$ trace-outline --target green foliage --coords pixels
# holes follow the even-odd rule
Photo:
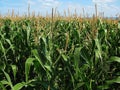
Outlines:
[[[50,21],[45,18],[36,19],[36,18],[26,18],[14,21],[9,19],[4,19],[0,22],[3,23],[0,27],[0,89],[3,90],[105,90],[103,89],[112,90],[119,90],[120,88],[120,32],[119,23],[117,24],[103,20],[99,19],[95,21],[90,20],[86,20],[80,21],[76,19],[74,20],[66,20],[60,19],[53,22]]]

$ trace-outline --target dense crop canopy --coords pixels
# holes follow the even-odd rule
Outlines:
[[[120,90],[120,23],[116,21],[112,20],[98,19],[73,19],[69,20],[61,19],[56,19],[51,22],[51,19],[45,18],[25,18],[20,20],[2,19],[0,22],[0,89],[3,90],[11,90],[9,89],[16,90],[102,90],[106,89],[115,90]]]

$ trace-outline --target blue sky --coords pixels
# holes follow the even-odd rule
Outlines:
[[[75,8],[78,15],[83,15],[83,9],[84,7],[85,14],[89,15],[90,17],[95,11],[94,6],[96,3],[98,7],[98,11],[99,13],[104,12],[104,15],[109,17],[110,16],[115,16],[120,14],[120,0],[0,0],[0,13],[3,15],[7,14],[9,9],[9,13],[10,12],[14,9],[14,12],[17,13],[19,12],[20,15],[27,13],[28,5],[29,3],[30,5],[30,12],[34,12],[33,11],[37,14],[39,13],[43,15],[47,14],[45,13],[48,12],[46,13],[51,13],[51,7],[56,8],[57,11],[59,11],[59,13],[63,14],[64,10],[68,11],[68,8],[72,14],[73,12],[74,14]]]

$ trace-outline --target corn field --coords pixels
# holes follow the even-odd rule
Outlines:
[[[5,18],[1,17],[0,20],[0,90],[120,90],[120,22],[117,20],[98,18],[92,18],[66,17],[25,17],[21,17],[15,18],[11,17]]]

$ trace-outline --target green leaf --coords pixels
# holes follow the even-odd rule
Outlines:
[[[114,56],[112,56],[108,62],[116,62],[120,63],[120,57]]]
[[[116,83],[120,83],[120,76],[116,78],[111,80],[107,80],[106,83],[111,84]]]
[[[30,36],[31,30],[29,25],[27,28],[27,40],[28,46],[30,41]]]
[[[32,58],[28,58],[25,63],[25,70],[26,82],[28,82],[29,73],[30,69],[30,66],[34,63],[32,62],[36,59]]]
[[[103,84],[105,85],[101,85],[97,87],[99,89],[97,90],[102,90],[109,89],[109,85],[107,84]]]
[[[18,90],[22,89],[25,85],[25,82],[20,82],[22,83],[17,83],[14,87],[13,86],[14,90]]]
[[[52,72],[52,70],[50,66],[51,65],[45,65],[45,67],[48,71]]]
[[[35,57],[35,58],[39,63],[45,71],[46,71],[46,70],[42,61],[41,62],[41,58],[40,58],[37,50],[35,49],[33,50],[32,51],[32,52]]]
[[[58,51],[60,55],[63,59],[65,61],[69,60],[67,58],[67,57],[62,50],[58,49]]]
[[[0,70],[4,70],[6,66],[6,64],[2,61],[0,61]]]
[[[74,60],[78,61],[80,58],[80,49],[81,51],[82,47],[77,47],[79,48],[75,48],[74,56]]]
[[[5,40],[9,43],[10,47],[9,48],[14,52],[12,53],[16,53],[14,51],[14,47],[9,39],[7,39]]]
[[[0,89],[5,90],[6,90],[6,89],[2,82],[0,80]]]
[[[91,66],[91,61],[90,60],[91,58],[86,48],[87,47],[83,47],[80,51],[80,57],[83,58],[88,65]],[[80,60],[81,64],[85,63],[82,61],[81,61]]]
[[[0,51],[1,49],[3,54],[4,52],[4,56],[6,59],[5,53],[6,55],[6,51],[4,47],[2,42],[0,40]]]
[[[100,58],[102,58],[102,56],[101,45],[97,37],[95,40],[95,43],[97,47],[97,52]]]
[[[3,81],[0,81],[4,86],[6,84],[9,85],[9,82],[5,80],[1,80]]]
[[[9,75],[10,74],[8,74],[4,71],[3,71],[8,82],[12,90],[14,90],[13,87],[13,83],[12,85],[11,79]]]
[[[116,78],[111,80],[107,80],[105,84],[100,86],[98,86],[98,89],[102,90],[107,89],[109,89],[109,86],[114,83],[120,83],[120,76]]]
[[[64,61],[67,61],[67,56],[63,54],[62,55],[62,59],[63,57]]]
[[[12,71],[13,71],[14,79],[16,79],[17,67],[16,65],[11,65]]]
[[[79,69],[80,71],[79,67],[80,57],[80,52],[82,48],[83,47],[77,47],[79,48],[75,48],[75,51],[73,55],[74,55],[74,63],[76,74],[75,73],[75,78],[77,78],[81,75],[79,75]]]
[[[85,84],[84,82],[79,82],[81,83],[78,83],[74,90],[77,90]]]

